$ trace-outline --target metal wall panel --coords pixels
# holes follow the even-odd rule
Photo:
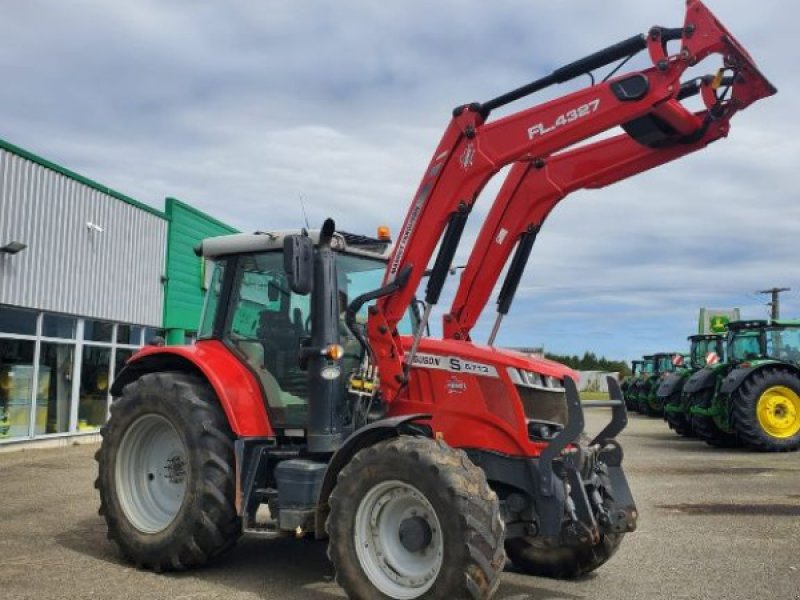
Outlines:
[[[108,320],[161,327],[163,314],[163,284],[167,223],[165,219],[5,149],[0,149],[0,247],[13,240],[27,244],[28,248],[13,256],[0,253],[0,303]],[[102,231],[89,227],[87,223],[97,225]]]

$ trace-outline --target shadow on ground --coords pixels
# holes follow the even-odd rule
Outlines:
[[[343,590],[335,584],[333,568],[326,555],[327,543],[289,537],[262,538],[245,535],[232,551],[203,568],[182,572],[165,573],[160,576],[180,587],[188,581],[203,582],[266,598],[273,598],[322,600],[345,597]],[[56,542],[63,547],[116,568],[136,570],[122,558],[117,547],[107,539],[105,522],[98,517],[77,522],[68,530],[56,536]],[[543,580],[532,578],[519,583],[524,577],[509,564],[495,600],[577,600],[584,597],[540,587]],[[516,581],[507,581],[511,576]]]

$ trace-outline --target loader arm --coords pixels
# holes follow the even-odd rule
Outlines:
[[[647,36],[635,36],[561,68],[547,76],[487,102],[457,107],[412,201],[388,265],[384,281],[385,291],[371,310],[368,325],[369,344],[378,364],[384,400],[391,403],[407,380],[407,368],[419,342],[419,332],[406,358],[395,327],[409,306],[438,244],[439,249],[426,289],[422,331],[439,296],[469,214],[482,188],[500,169],[513,163],[545,158],[572,145],[617,126],[651,116],[671,130],[684,135],[695,134],[708,124],[680,103],[681,74],[713,53],[721,55],[723,67],[735,78],[730,95],[725,102],[739,110],[758,99],[776,93],[774,88],[760,73],[749,56],[699,0],[688,0],[684,27],[676,29],[652,28]],[[491,111],[545,88],[569,80],[647,49],[654,66],[628,73],[487,123]],[[680,39],[680,50],[670,55],[666,44]]]
[[[507,314],[534,241],[543,223],[554,207],[569,194],[577,190],[602,188],[694,152],[727,135],[730,118],[735,111],[732,106],[711,120],[711,107],[697,115],[701,123],[710,122],[701,128],[700,135],[674,133],[657,139],[640,127],[630,129],[638,139],[627,133],[560,153],[549,158],[517,163],[511,168],[483,225],[462,274],[450,311],[442,317],[444,338],[470,340],[472,329],[488,301],[494,286],[515,247],[516,252],[497,300],[498,316],[488,342],[492,344],[503,316]],[[705,77],[683,86],[682,97],[687,97],[715,84],[714,77]]]

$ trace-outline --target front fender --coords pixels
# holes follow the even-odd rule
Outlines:
[[[131,358],[115,379],[111,388],[112,397],[121,395],[124,387],[141,376],[151,372],[174,371],[193,372],[205,378],[214,390],[227,417],[233,432],[241,437],[273,437],[274,433],[269,420],[261,387],[254,374],[223,344],[216,340],[204,340],[190,346],[146,346]]]
[[[377,421],[357,430],[346,439],[342,445],[333,455],[326,470],[320,491],[315,518],[315,532],[318,539],[324,537],[325,527],[328,511],[328,499],[335,485],[339,473],[359,450],[376,444],[384,440],[403,435],[415,434],[433,437],[430,427],[414,423],[414,421],[430,419],[431,415],[427,414],[413,414],[388,418]]]
[[[666,398],[682,390],[687,379],[686,377],[676,373],[672,373],[663,379],[656,391],[656,396],[660,398]]]
[[[765,369],[777,366],[790,371],[800,376],[800,369],[791,364],[775,361],[770,361],[753,366],[737,368],[731,371],[724,379],[720,390],[721,393],[730,395],[739,388],[742,383],[755,372],[759,372]]]
[[[693,394],[710,387],[714,387],[716,382],[715,371],[707,368],[703,368],[691,376],[685,383],[683,387],[683,394]]]

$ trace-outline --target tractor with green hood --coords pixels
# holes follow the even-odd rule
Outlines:
[[[645,415],[654,417],[663,415],[663,399],[658,397],[657,391],[661,383],[665,378],[676,370],[676,357],[680,357],[679,363],[683,361],[681,353],[667,352],[660,352],[652,355],[653,367],[652,372],[647,376],[642,379],[638,389],[637,399],[639,412]]]
[[[698,436],[713,446],[746,446],[757,451],[793,451],[800,448],[800,321],[778,321],[751,320],[731,322],[728,326],[727,362],[699,371],[686,382],[684,389],[685,400],[690,406],[691,424]]]
[[[631,397],[632,393],[631,387],[641,377],[644,361],[640,360],[633,360],[631,364],[631,374],[621,382],[620,386],[628,411],[637,410],[638,408],[638,403],[633,402]]]
[[[682,392],[685,384],[691,376],[706,367],[710,367],[724,360],[725,352],[725,339],[723,335],[718,333],[692,335],[687,338],[690,342],[690,351],[688,359],[674,372],[668,375],[663,379],[656,392],[664,411],[664,418],[671,429],[680,435],[688,437],[694,436],[690,421],[690,415],[687,408],[682,401]]]
[[[624,397],[626,405],[630,410],[640,412],[640,396],[642,389],[646,382],[655,370],[655,360],[653,355],[646,355],[639,361],[635,361],[639,364],[634,365],[634,373],[630,380]]]

